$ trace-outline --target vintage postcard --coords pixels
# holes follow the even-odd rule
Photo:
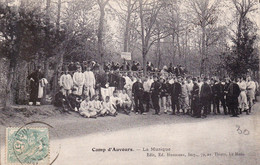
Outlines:
[[[0,0],[0,165],[7,165],[173,165],[260,165],[260,75],[259,71],[260,57],[260,0],[255,0]]]

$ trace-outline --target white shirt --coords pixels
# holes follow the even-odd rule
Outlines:
[[[248,81],[247,84],[247,88],[248,90],[252,90],[255,91],[256,87],[255,82],[253,81]]]
[[[73,75],[73,81],[75,85],[79,86],[83,86],[84,84],[85,79],[84,74],[85,73],[79,72],[75,72]]]
[[[60,87],[61,85],[64,89],[69,90],[73,87],[73,80],[70,74],[63,74],[60,78]]]
[[[125,86],[123,86],[127,89],[131,89],[132,85],[132,81],[128,76],[124,76],[125,82]]]
[[[192,82],[188,83],[189,82],[186,83],[188,88],[189,94],[190,94],[193,88],[194,84]]]
[[[124,93],[126,94],[121,93],[120,92],[119,97],[122,101],[130,101],[130,99],[128,95],[129,94]]]
[[[84,84],[86,85],[84,86],[90,87],[94,87],[96,82],[95,81],[95,77],[93,72],[91,71],[85,71],[84,74],[85,80]]]
[[[247,86],[246,82],[244,81],[236,83],[238,84],[241,91],[245,91]]]

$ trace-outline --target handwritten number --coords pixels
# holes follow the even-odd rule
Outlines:
[[[243,132],[244,135],[249,135],[249,132],[246,128]]]
[[[239,125],[236,125],[238,134],[250,135],[248,134],[250,134],[249,130],[245,129],[243,131],[241,130]]]
[[[236,126],[239,128],[237,130],[238,134],[242,134],[242,130],[240,130],[240,126]]]

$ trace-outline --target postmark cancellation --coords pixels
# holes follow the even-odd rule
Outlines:
[[[25,127],[19,128],[9,127],[7,128],[6,129],[6,164],[9,165],[22,165],[20,164],[29,165],[49,165],[50,160],[49,157],[49,133],[48,128],[44,127],[32,128],[34,127]]]

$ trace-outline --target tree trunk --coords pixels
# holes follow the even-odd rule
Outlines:
[[[172,38],[172,51],[173,49],[172,53],[173,57],[172,58],[172,63],[174,63],[176,53],[175,46],[175,42],[174,44],[175,40],[175,35],[173,31]]]
[[[201,60],[202,58],[201,63],[201,65],[200,74],[204,74],[205,72],[205,68],[206,70],[205,66],[206,50],[205,45],[206,47],[205,40],[205,35],[206,31],[205,27],[205,23],[203,23],[202,28],[202,55]],[[204,20],[203,22],[205,22]]]
[[[98,36],[98,51],[100,59],[100,64],[103,65],[103,56],[104,54],[103,41],[104,43],[103,38],[103,34],[104,24],[105,10],[105,6],[101,4],[99,5],[100,9],[100,15],[99,24],[97,38]]]
[[[131,14],[131,0],[128,0],[127,11],[127,15],[126,24],[124,36],[124,52],[128,52],[128,48],[129,46],[128,47],[129,42],[128,44],[129,38],[129,29]]]
[[[9,107],[13,104],[14,104],[14,92],[13,85],[15,74],[15,70],[17,62],[15,58],[14,58],[10,59],[10,61],[9,70],[7,78],[8,79],[7,83],[6,92],[6,97],[4,99],[4,109],[8,108]]]
[[[56,36],[59,37],[60,23],[61,8],[61,0],[58,0],[58,4],[57,8],[58,6],[57,11],[57,15],[56,28]]]

